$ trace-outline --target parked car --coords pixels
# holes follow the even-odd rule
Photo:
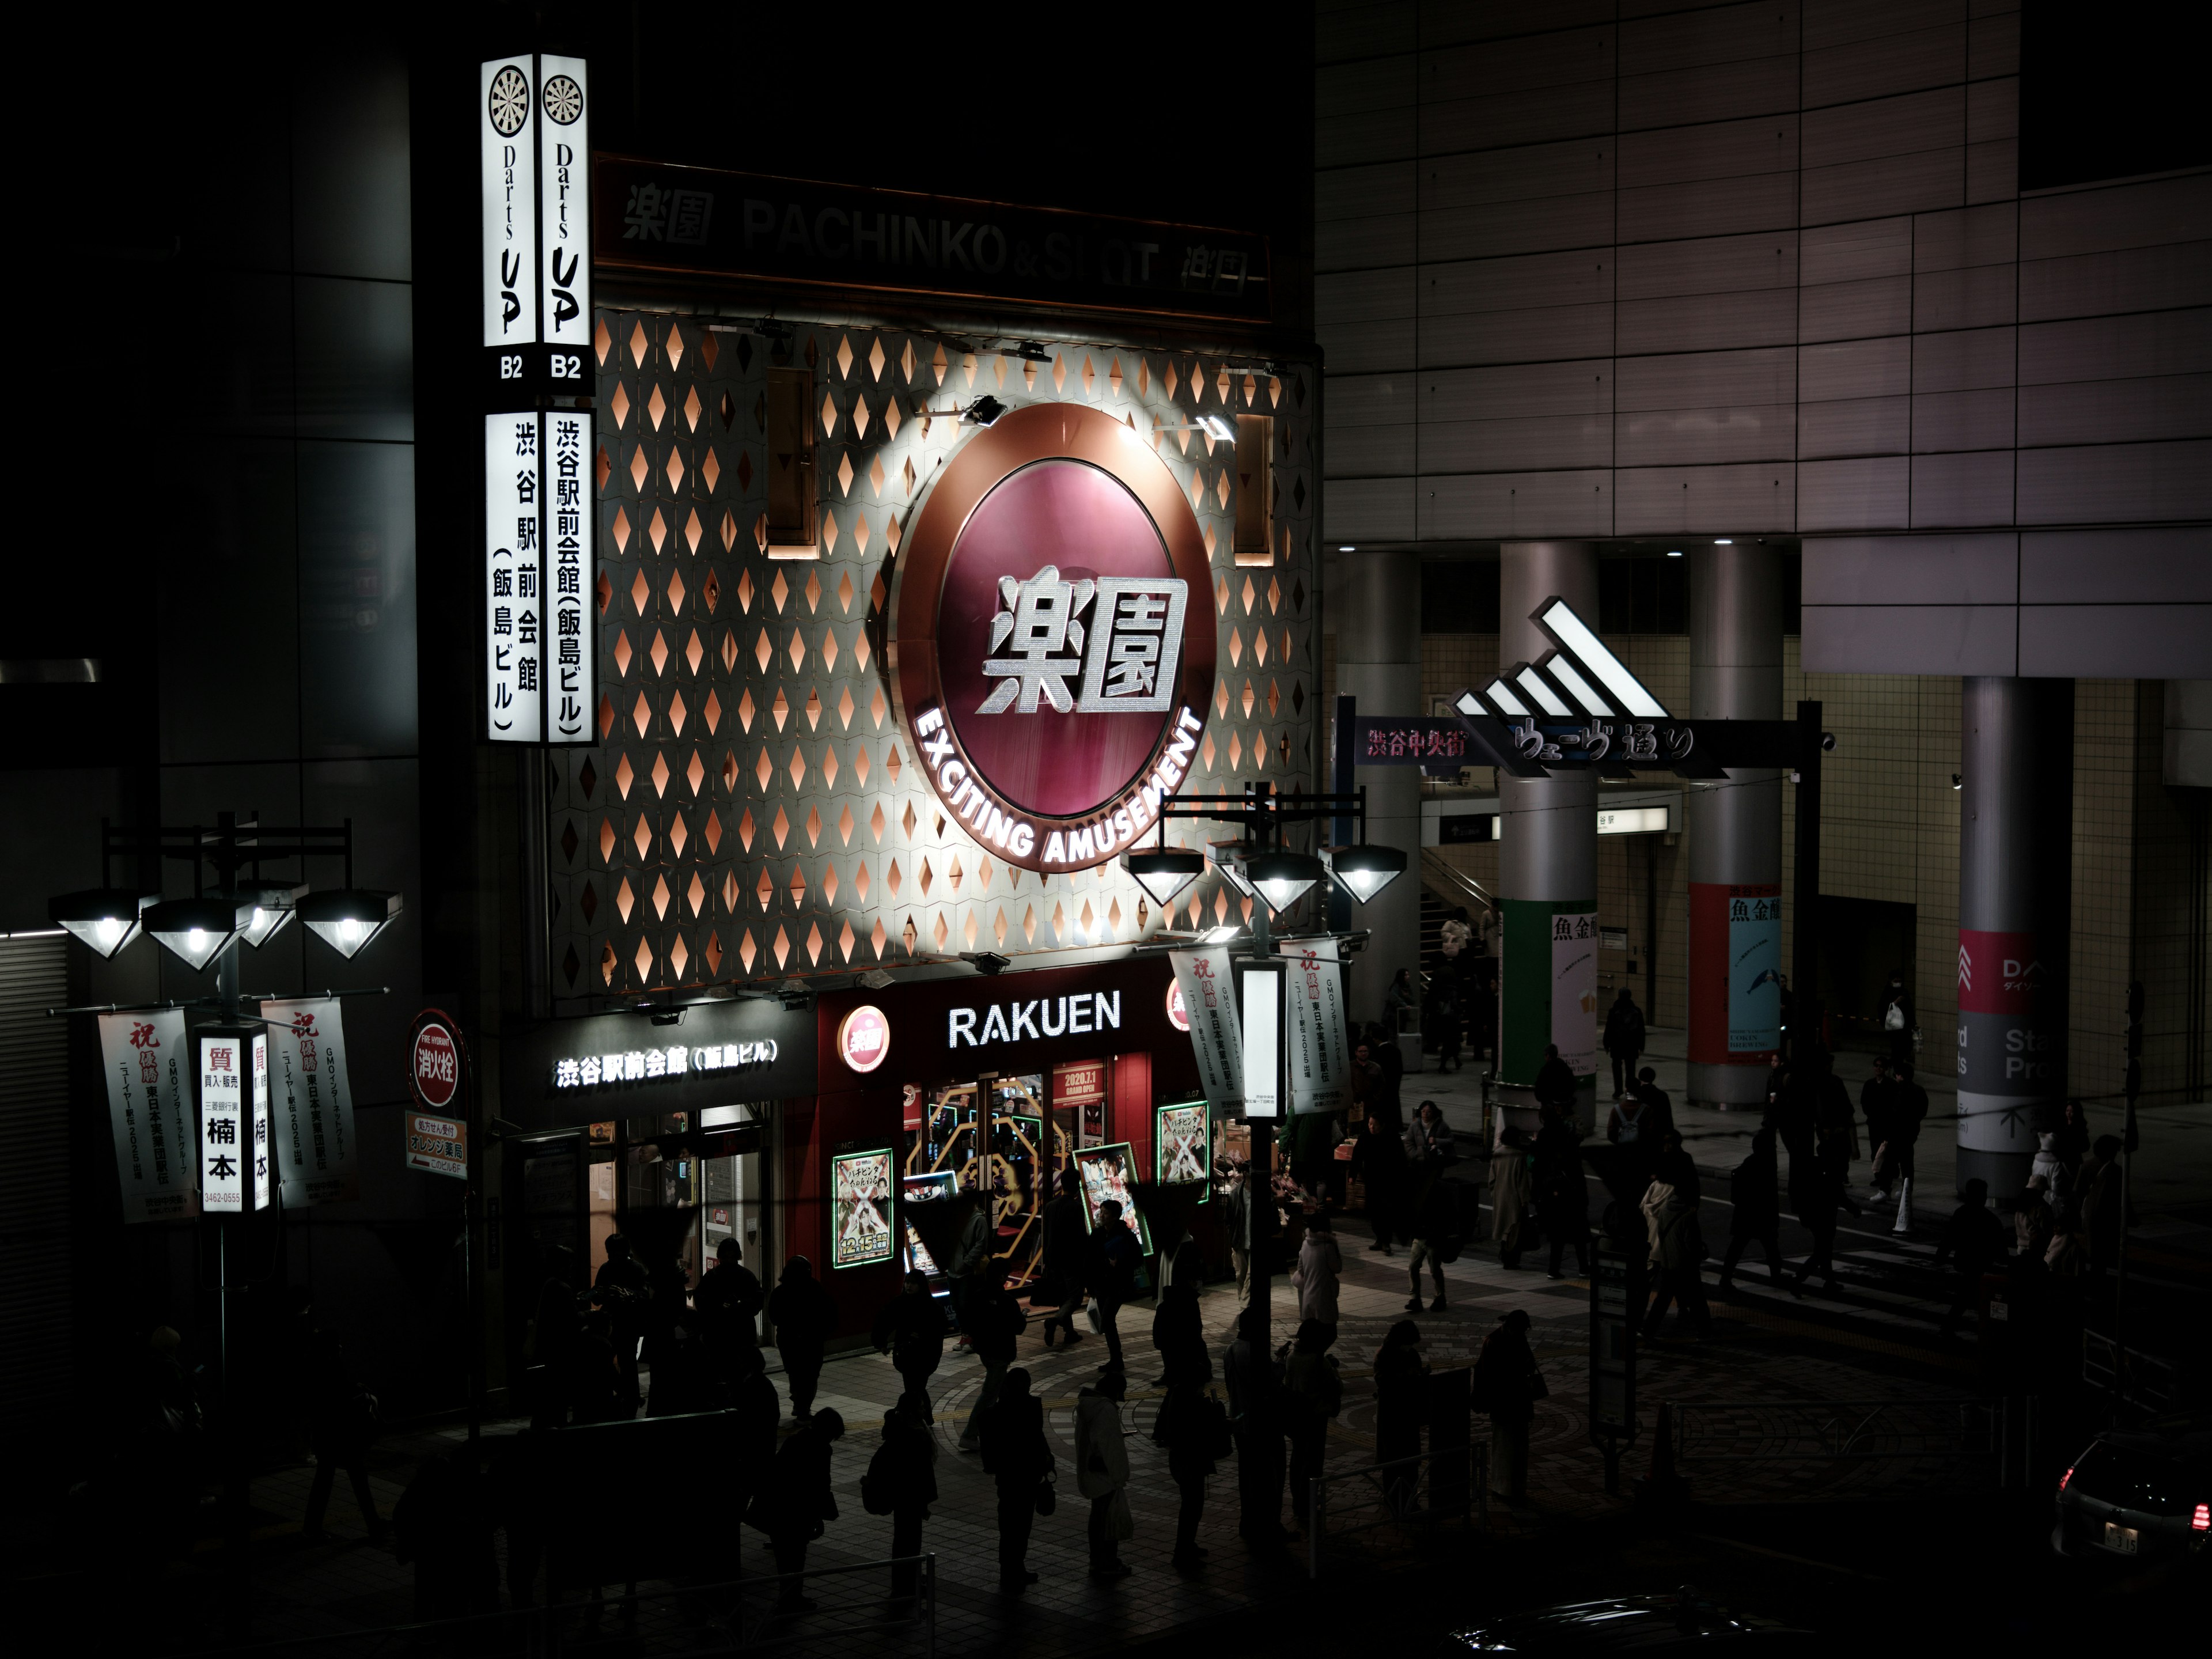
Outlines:
[[[2104,1431],[2074,1462],[2057,1484],[2052,1547],[2061,1555],[2174,1561],[2203,1553],[2212,1533],[2212,1413],[2198,1412],[2154,1419],[2136,1428]]]
[[[1753,1616],[1735,1614],[1686,1588],[1671,1595],[1631,1596],[1567,1604],[1506,1617],[1453,1633],[1443,1640],[1444,1655],[1492,1653],[1569,1656],[1619,1654],[1709,1654],[1741,1659],[1807,1659],[1834,1650],[1832,1638]]]

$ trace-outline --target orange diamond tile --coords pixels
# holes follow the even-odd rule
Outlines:
[[[642,859],[648,855],[653,839],[650,823],[645,815],[641,814],[631,838],[638,851],[639,857]]]

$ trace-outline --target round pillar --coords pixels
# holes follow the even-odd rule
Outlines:
[[[1420,571],[1418,554],[1411,551],[1362,552],[1345,556],[1343,611],[1337,625],[1336,685],[1338,695],[1353,697],[1360,717],[1424,715],[1420,680]],[[1389,883],[1372,901],[1353,908],[1352,926],[1370,930],[1370,938],[1351,978],[1351,1014],[1359,1021],[1382,1021],[1386,990],[1401,969],[1420,969],[1421,772],[1415,766],[1355,767],[1354,785],[1367,790],[1366,837],[1370,844],[1399,848],[1407,857],[1407,873]]]
[[[1979,1176],[1996,1200],[2016,1196],[2029,1176],[2039,1131],[2057,1126],[2066,1088],[2073,776],[2073,683],[2069,680],[1967,677],[1961,684],[1962,770],[1956,1051],[1958,1176],[1960,1182]],[[1933,1073],[1942,1060],[1938,1044],[1922,1049],[1922,1065]]]
[[[1595,775],[1589,773],[1533,780],[1499,775],[1499,894],[1503,915],[1497,1076],[1504,1101],[1523,1110],[1534,1106],[1530,1089],[1548,1044],[1554,1044],[1578,1079],[1578,1108],[1586,1128],[1595,1127],[1598,1060]],[[1551,597],[1561,598],[1594,628],[1597,618],[1597,554],[1593,543],[1507,543],[1502,547],[1500,671],[1540,658],[1553,644],[1531,618]]]
[[[1781,951],[1781,772],[1775,769],[1734,769],[1723,781],[1689,783],[1686,806],[1689,877],[1688,1098],[1702,1104],[1763,1106],[1771,1056],[1779,1043]],[[1783,606],[1778,560],[1765,545],[1749,544],[1694,546],[1691,550],[1690,719],[1778,720],[1782,718]]]

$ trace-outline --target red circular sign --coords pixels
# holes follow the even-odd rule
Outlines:
[[[887,1057],[890,1045],[890,1027],[884,1014],[872,1005],[863,1005],[847,1014],[839,1025],[836,1040],[838,1054],[848,1068],[862,1074],[878,1069]]]
[[[462,1064],[459,1041],[441,1016],[428,1012],[418,1019],[411,1043],[410,1070],[411,1085],[419,1103],[428,1110],[441,1111],[451,1106],[459,1094]]]
[[[890,651],[900,714],[936,793],[971,836],[1010,863],[1040,871],[1073,870],[1103,863],[1140,838],[1191,768],[1213,683],[1215,632],[1209,562],[1200,528],[1181,483],[1152,447],[1109,415],[1080,404],[1042,404],[1013,411],[967,441],[932,489],[896,562]]]
[[[1188,1032],[1191,1028],[1179,981],[1170,980],[1166,993],[1166,1012],[1170,1024],[1179,1031]]]

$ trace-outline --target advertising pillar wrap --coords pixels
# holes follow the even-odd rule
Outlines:
[[[2032,1156],[2037,1148],[2037,1130],[2052,1124],[2065,1091],[2065,1034],[2063,1015],[2053,1018],[2047,1004],[2064,1010],[2063,949],[2045,950],[2033,933],[1969,930],[1960,931],[1957,1035],[1958,1145],[1964,1151]]]

